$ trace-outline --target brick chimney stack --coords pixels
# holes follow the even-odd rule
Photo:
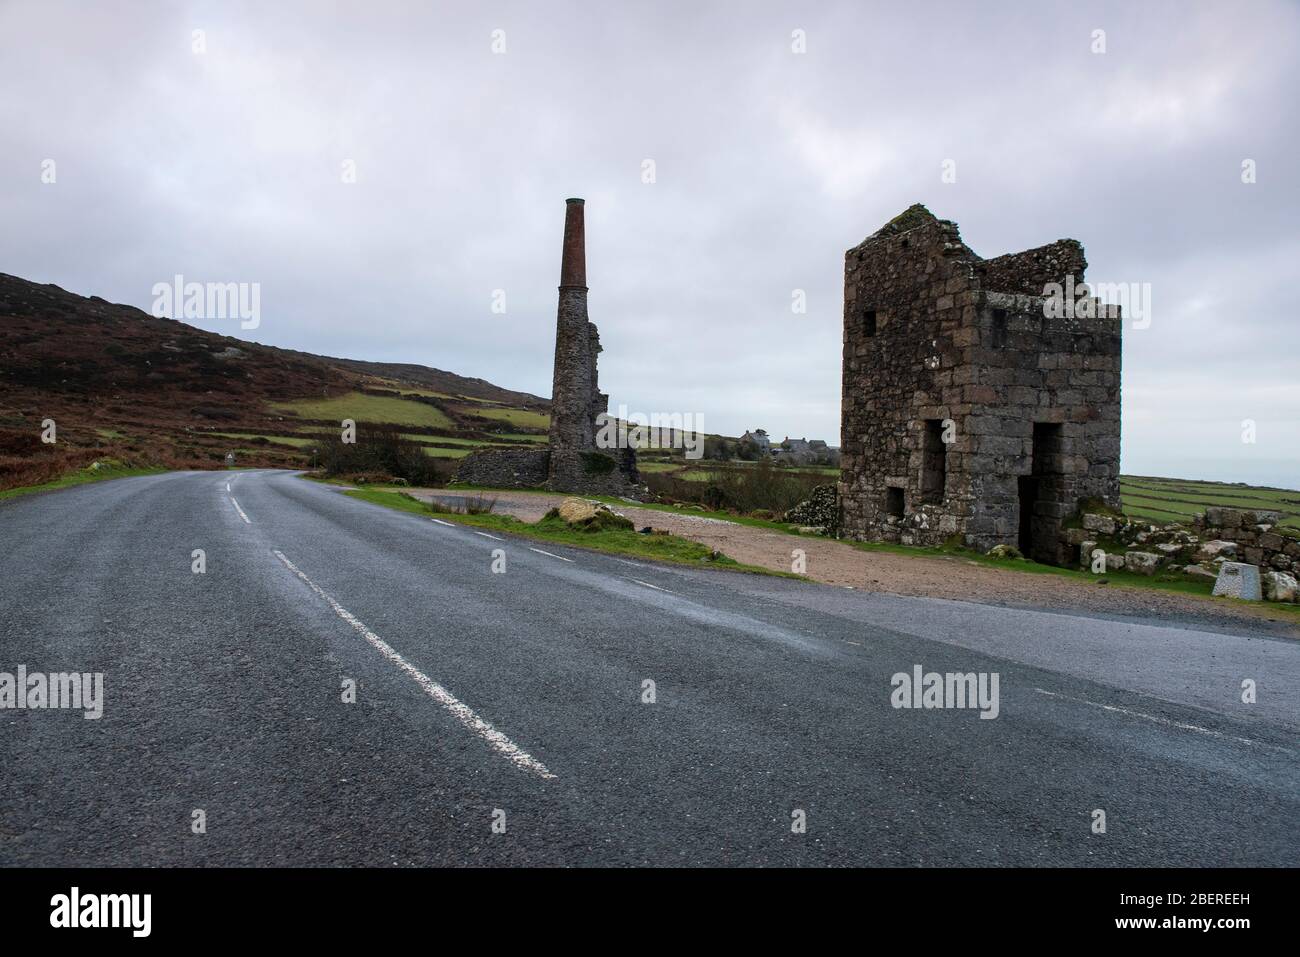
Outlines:
[[[566,201],[566,215],[563,245],[560,287],[586,287],[584,201],[580,198],[571,198]]]

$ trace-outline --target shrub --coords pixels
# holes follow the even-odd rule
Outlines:
[[[614,470],[617,464],[612,457],[597,452],[587,452],[582,454],[584,469],[588,474],[609,474]]]
[[[666,473],[643,473],[642,478],[660,502],[699,503],[713,510],[734,509],[743,514],[752,514],[759,510],[778,515],[810,497],[813,488],[826,482],[826,476],[780,468],[767,461],[760,461],[757,465],[714,469],[706,482],[684,480]]]
[[[405,498],[418,503],[427,510],[436,514],[462,514],[475,515],[492,513],[498,501],[495,497],[490,498],[480,495],[459,499],[454,505],[436,500],[426,501],[408,493],[398,493]]]
[[[363,423],[358,425],[356,442],[345,444],[335,435],[322,442],[320,448],[320,461],[326,475],[331,477],[360,475],[372,480],[377,476],[380,481],[400,478],[412,485],[431,487],[444,487],[454,471],[454,463],[426,455],[420,445],[402,437],[401,426]]]

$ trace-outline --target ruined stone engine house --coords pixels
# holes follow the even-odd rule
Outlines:
[[[544,449],[491,449],[475,451],[463,459],[455,474],[456,481],[493,487],[518,488],[542,487],[551,490],[638,498],[642,493],[634,448],[604,449],[598,447],[599,418],[607,413],[608,397],[599,389],[597,363],[601,349],[598,329],[588,318],[586,276],[584,199],[569,198],[566,207],[557,313],[548,447]]]
[[[1027,557],[1056,564],[1067,560],[1059,540],[1061,523],[1089,499],[1119,508],[1121,321],[1119,310],[1087,295],[1077,300],[1056,292],[1082,286],[1086,262],[1081,244],[1071,239],[984,261],[962,242],[956,224],[938,219],[916,204],[845,254],[840,501],[842,533],[852,538],[913,544],[960,543],[983,551],[1000,544],[1016,546]]]

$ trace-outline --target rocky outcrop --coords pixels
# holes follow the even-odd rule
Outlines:
[[[1127,570],[1144,576],[1173,571],[1194,579],[1215,580],[1226,595],[1253,594],[1258,590],[1270,601],[1298,601],[1295,577],[1300,568],[1300,538],[1294,530],[1280,528],[1280,512],[1211,507],[1182,524],[1159,525],[1129,521],[1117,513],[1085,512],[1066,524],[1060,535],[1062,550],[1073,550],[1081,569],[1102,572],[1093,559],[1098,550],[1105,555],[1105,571]],[[1236,570],[1224,576],[1220,571],[1227,565],[1241,566],[1252,571]],[[1262,590],[1252,585],[1262,579]]]
[[[818,528],[833,535],[839,528],[839,505],[836,485],[827,484],[814,487],[810,493],[810,497],[794,506],[785,513],[784,521],[801,526]]]

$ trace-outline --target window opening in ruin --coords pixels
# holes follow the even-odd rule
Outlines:
[[[1008,323],[1006,310],[1001,309],[994,309],[992,317],[992,347],[996,349],[1005,348],[1007,341]]]
[[[904,516],[904,491],[902,487],[892,486],[887,487],[885,509],[888,515],[900,518]]]
[[[876,310],[872,309],[865,312],[863,322],[863,331],[866,336],[875,336],[877,331],[877,314]]]
[[[946,462],[947,446],[943,439],[943,419],[926,420],[923,441],[923,455],[921,479],[921,500],[926,503],[939,503],[943,501],[946,484]]]

